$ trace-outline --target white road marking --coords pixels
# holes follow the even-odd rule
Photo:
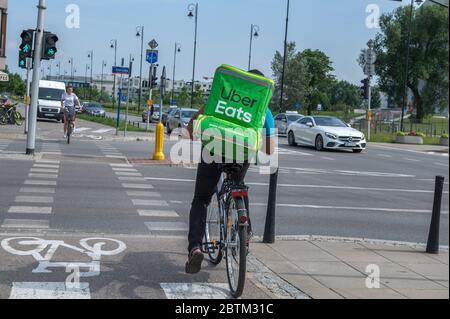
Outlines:
[[[41,185],[56,186],[57,184],[57,182],[56,181],[52,181],[34,180],[26,180],[24,183],[24,185]]]
[[[146,200],[136,199],[132,199],[133,205],[138,206],[158,206],[165,207],[169,206],[167,202],[162,200]]]
[[[179,215],[174,211],[155,210],[137,210],[139,215],[141,216],[150,217],[179,217]]]
[[[142,174],[138,172],[128,172],[116,171],[115,174],[119,176],[142,176]]]
[[[59,166],[60,162],[61,161],[50,160],[37,160],[34,162],[44,164],[58,164]]]
[[[399,208],[401,209],[395,208],[384,208],[364,207],[342,206],[331,206],[311,205],[289,204],[277,204],[277,207],[300,208],[304,208],[324,210],[344,210],[367,211],[391,212],[402,213],[416,213],[431,214],[431,210],[407,209]],[[250,203],[251,206],[265,207],[268,205],[265,203]],[[441,211],[441,214],[448,214],[448,211]]]
[[[175,204],[183,204],[183,201],[181,201],[171,200],[170,203]]]
[[[1,227],[6,228],[23,228],[44,229],[48,229],[49,227],[49,221],[47,220],[41,220],[21,219],[5,219]]]
[[[408,158],[404,158],[404,160],[414,162],[420,162],[420,160],[416,159]]]
[[[406,189],[377,188],[355,187],[347,186],[325,185],[319,185],[285,184],[278,184],[279,187],[311,188],[324,189],[342,189],[360,191],[368,191],[391,192],[395,192],[418,193],[434,193],[433,190]],[[177,179],[165,178],[145,177],[146,180],[155,180],[171,182],[196,182],[192,179]],[[250,186],[258,186],[267,187],[270,185],[267,183],[262,183],[248,182],[247,185]],[[450,192],[444,192],[444,194],[448,194]]]
[[[52,207],[41,207],[23,206],[11,206],[8,211],[8,213],[13,214],[13,213],[26,214],[51,214],[52,212]]]
[[[161,195],[160,194],[156,192],[138,191],[127,191],[127,195],[131,197],[161,197]]]
[[[327,160],[334,161],[335,159],[334,158],[322,156],[321,158]]]
[[[220,299],[231,299],[229,288],[228,284],[220,283],[161,283],[160,286],[164,291],[168,299],[209,299],[213,300]]]
[[[117,172],[121,171],[126,172],[137,172],[137,170],[133,168],[113,168],[112,167],[113,171]]]
[[[29,173],[28,176],[30,178],[45,178],[54,179],[58,178],[58,175],[54,174],[43,174],[33,173]]]
[[[50,169],[36,168],[32,168],[31,167],[30,172],[45,173],[58,173],[58,169]]]
[[[184,223],[180,222],[145,222],[145,224],[151,232],[152,231],[188,231],[188,225]]]
[[[377,154],[377,156],[389,158],[392,158],[392,155],[382,154]]]
[[[24,187],[20,189],[19,192],[24,193],[49,193],[53,194],[55,193],[55,189],[53,188],[44,188]]]
[[[79,127],[81,128],[76,128],[74,131],[74,133],[78,133],[86,131],[91,130],[91,128],[83,127]]]
[[[39,164],[34,164],[33,167],[36,168],[43,168],[54,169],[58,169],[59,167],[59,165],[55,165]]]
[[[450,165],[447,163],[445,164],[443,163],[436,162],[433,164],[441,166],[447,167]]]
[[[103,133],[106,133],[110,131],[112,131],[115,129],[100,129],[92,132],[93,133],[99,134]]]
[[[113,163],[108,165],[112,166],[110,167],[134,167],[130,164],[115,164]]]
[[[152,185],[148,184],[134,184],[124,183],[123,182],[122,187],[126,188],[137,189],[153,189],[154,187]]]
[[[72,288],[68,289],[65,282],[13,282],[13,284],[9,299],[79,299],[91,299],[89,285],[89,283],[80,283],[80,288]]]
[[[125,177],[121,176],[123,177],[119,177],[117,178],[121,181],[140,181],[144,182],[145,181],[144,177],[140,176],[142,177]]]
[[[36,203],[53,203],[54,201],[53,197],[51,196],[16,196],[15,201],[16,202]]]
[[[104,157],[111,158],[126,158],[122,155],[118,156],[119,155],[115,156],[117,155],[107,155]]]

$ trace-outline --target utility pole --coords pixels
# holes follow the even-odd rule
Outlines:
[[[40,74],[42,51],[42,46],[44,30],[44,23],[46,6],[45,5],[45,0],[39,0],[38,9],[37,27],[36,30],[34,53],[34,64],[32,85],[30,93],[31,95],[31,104],[29,110],[29,129],[27,137],[27,141],[26,152],[27,155],[34,155],[35,151],[36,126],[37,122],[37,112],[38,102],[39,88]]]
[[[130,89],[132,78],[132,72],[133,58],[131,54],[130,53],[129,64],[129,69],[127,91],[126,111],[125,116],[125,120],[124,135],[125,137],[127,132],[128,114],[129,107],[130,93]]]
[[[25,113],[25,117],[24,134],[28,134],[29,113],[30,103],[30,84],[31,86],[30,72],[32,63],[32,59],[27,57],[26,61],[26,65],[27,69],[26,74],[26,86],[27,84],[26,90],[26,94]]]
[[[281,79],[280,96],[280,112],[282,112],[283,102],[284,85],[285,71],[286,64],[287,46],[288,27],[289,19],[290,0],[288,0],[287,3],[287,10],[286,19],[285,34],[284,47],[283,66]]]
[[[139,88],[138,107],[138,113],[140,113],[140,110],[142,98],[142,77],[143,57],[143,51],[144,31],[144,26],[139,26],[141,27],[137,27],[137,33],[136,35],[141,37],[141,50],[140,67],[140,71],[139,80],[140,80],[139,84]]]

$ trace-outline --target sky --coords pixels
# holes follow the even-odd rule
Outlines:
[[[57,62],[61,60],[61,74],[66,70],[70,73],[69,57],[73,57],[78,76],[84,76],[90,50],[94,51],[94,74],[101,74],[102,60],[106,60],[108,73],[114,61],[114,50],[110,48],[110,40],[118,39],[118,61],[123,57],[127,62],[131,53],[135,59],[133,70],[135,76],[139,74],[140,52],[140,39],[136,37],[136,26],[144,26],[144,49],[148,48],[147,43],[153,38],[158,42],[160,73],[162,65],[167,67],[168,78],[172,77],[175,41],[181,44],[181,52],[177,54],[176,79],[190,80],[192,76],[194,41],[194,19],[188,18],[188,5],[193,1],[185,0],[46,0],[45,29],[57,34],[60,40],[57,44],[58,52],[55,60],[51,61],[54,76]],[[247,69],[249,49],[250,27],[254,23],[260,27],[259,36],[253,40],[252,68],[258,68],[268,76],[272,75],[270,65],[276,51],[283,51],[287,0],[198,0],[198,23],[196,80],[213,76],[215,70],[221,63]],[[288,41],[295,41],[299,50],[318,49],[326,53],[333,61],[334,75],[339,79],[358,84],[364,75],[356,61],[361,49],[365,48],[367,41],[375,36],[379,29],[367,27],[366,20],[372,18],[379,8],[380,14],[390,12],[403,3],[387,0],[290,0]],[[20,44],[20,34],[23,29],[36,28],[38,0],[9,0],[7,40],[7,63],[11,71],[24,75],[24,71],[18,68],[18,48]],[[75,3],[80,11],[80,28],[68,28],[66,22],[68,15],[65,10]],[[144,61],[144,75],[148,73],[148,64]],[[45,73],[50,62],[44,61]]]

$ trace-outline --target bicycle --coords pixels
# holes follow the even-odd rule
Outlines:
[[[69,108],[68,112],[65,113],[67,114],[66,117],[68,122],[67,123],[67,143],[70,144],[70,142],[71,136],[74,130],[74,126],[75,110],[71,108]]]
[[[22,125],[24,120],[21,114],[17,111],[16,107],[19,103],[16,103],[9,106],[5,105],[0,105],[0,125],[13,124],[20,126]]]
[[[214,265],[218,265],[221,261],[225,251],[226,268],[228,281],[231,294],[235,299],[242,295],[244,289],[246,273],[246,263],[248,251],[247,243],[248,229],[249,225],[248,220],[248,214],[244,199],[248,196],[248,187],[244,184],[239,182],[242,166],[238,164],[224,164],[220,167],[224,174],[219,183],[216,191],[208,208],[205,232],[205,239],[203,245],[203,252],[208,254],[210,262]]]

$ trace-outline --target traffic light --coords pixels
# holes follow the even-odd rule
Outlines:
[[[56,51],[57,53],[56,43],[59,39],[56,35],[50,32],[44,32],[43,43],[43,47],[42,58],[43,60],[47,60],[54,59],[55,57]]]
[[[368,100],[369,98],[369,80],[370,79],[366,78],[360,82],[364,85],[360,87],[360,92],[363,99]]]
[[[19,52],[19,67],[22,68],[26,68],[26,59],[32,57],[32,52],[33,40],[34,30],[24,30],[21,34],[20,36],[22,40],[22,42],[20,46],[19,47],[20,51]]]

